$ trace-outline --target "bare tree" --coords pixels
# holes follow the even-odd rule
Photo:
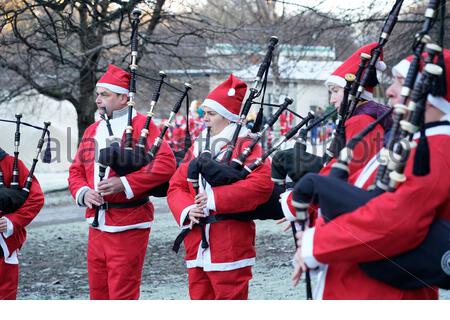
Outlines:
[[[0,0],[0,45],[1,49],[0,64],[11,83],[7,84],[8,89],[1,92],[0,99],[8,99],[33,89],[39,93],[60,100],[68,100],[75,106],[78,116],[79,137],[94,120],[95,102],[94,95],[95,85],[98,77],[106,68],[110,62],[126,69],[129,62],[130,18],[132,9],[137,6],[143,10],[139,27],[140,51],[139,58],[146,57],[139,62],[139,73],[149,75],[167,67],[177,67],[183,63],[171,63],[166,60],[183,61],[183,51],[176,48],[194,42],[192,38],[202,38],[213,32],[222,31],[212,23],[187,10],[181,11],[170,0],[132,0],[125,2],[117,0],[94,0],[90,1],[70,0],[53,1],[37,0],[24,0],[16,1]]]

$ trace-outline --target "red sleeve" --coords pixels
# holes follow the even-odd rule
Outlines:
[[[373,130],[360,141],[356,146],[353,153],[353,158],[349,165],[350,175],[351,175],[360,169],[382,148],[384,131],[381,125],[377,125],[374,130]],[[374,118],[368,115],[357,115],[350,118],[345,124],[345,128],[346,142],[348,143],[353,137],[359,133],[375,120]]]
[[[167,194],[167,201],[170,209],[174,217],[180,226],[180,218],[183,210],[188,207],[194,204],[194,195],[193,190],[191,190],[187,181],[187,171],[189,163],[186,159],[192,159],[193,157],[190,149],[181,164],[174,174],[170,180],[170,185]]]
[[[254,210],[261,204],[265,203],[270,198],[273,188],[273,183],[271,179],[270,166],[268,159],[264,163],[246,177],[246,179],[240,180],[229,185],[213,187],[214,199],[217,213],[234,213]],[[247,165],[253,162],[256,158],[262,154],[262,149],[260,145],[257,145],[246,162]],[[239,150],[242,150],[252,142],[247,140],[243,143]]]
[[[29,194],[27,199],[24,203],[19,209],[12,213],[7,214],[3,215],[8,218],[13,224],[15,230],[18,227],[24,228],[35,218],[42,208],[44,204],[44,196],[38,181],[34,176],[33,180],[31,185]],[[25,185],[26,179],[29,173],[29,171],[23,163],[23,162],[19,160],[20,183],[21,187]]]
[[[125,176],[132,190],[135,197],[148,193],[149,190],[168,181],[176,170],[176,163],[174,155],[167,142],[163,140],[154,160],[140,169]],[[149,131],[154,134],[149,135],[148,140],[153,142],[160,132],[152,122]]]
[[[87,138],[90,130],[86,130],[83,136],[76,153],[73,161],[69,169],[69,175],[68,182],[69,190],[74,198],[76,198],[76,194],[78,190],[82,187],[86,186],[90,186],[86,178],[86,174],[84,164],[89,161],[94,161],[93,156],[95,153],[95,149],[89,150],[87,140],[92,138]],[[92,157],[92,159],[88,159],[87,157]]]
[[[450,218],[448,199],[450,192],[450,178],[448,174],[450,170],[450,165],[445,154],[431,148],[430,163],[431,172],[427,176],[417,177],[412,174],[414,152],[412,152],[406,170],[407,181],[393,193],[387,192],[373,199],[366,205],[350,213],[345,214],[324,225],[316,227],[314,237],[313,255],[319,262],[328,263],[347,261],[364,262],[398,254],[412,249],[422,242],[433,219],[442,212]],[[448,150],[450,147],[448,143],[443,148]],[[447,174],[447,178],[442,177],[443,173]]]

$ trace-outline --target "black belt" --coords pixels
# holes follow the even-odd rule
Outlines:
[[[121,209],[138,207],[143,205],[150,201],[148,197],[134,201],[119,203],[106,202],[100,206],[100,209],[108,210],[109,209]]]
[[[200,225],[204,226],[208,224],[229,220],[247,221],[251,221],[253,220],[249,212],[241,212],[243,213],[223,214],[219,214],[206,217],[199,220],[199,224],[195,224],[194,227]],[[173,245],[172,250],[178,253],[181,244],[185,238],[192,229],[188,228],[182,230],[175,240]]]

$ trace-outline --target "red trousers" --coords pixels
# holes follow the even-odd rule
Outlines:
[[[4,261],[4,257],[0,257],[0,300],[15,300],[17,295],[18,282],[19,276],[19,264],[6,264]]]
[[[150,229],[137,229],[114,233],[103,232],[90,227],[89,232],[87,260],[88,264],[88,275],[90,291],[90,298],[94,300],[113,300],[138,299],[140,294],[140,289],[141,277],[144,259],[149,239]]]
[[[192,300],[248,300],[248,288],[252,275],[251,266],[242,268],[228,271],[209,271],[205,272],[202,268],[188,268],[189,295]]]

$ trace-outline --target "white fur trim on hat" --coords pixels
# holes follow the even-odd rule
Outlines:
[[[387,67],[387,66],[384,61],[380,60],[379,59],[376,63],[376,69],[380,71],[385,71]]]
[[[336,85],[342,88],[344,88],[346,84],[346,82],[344,78],[334,75],[332,75],[326,80],[325,85],[327,86]],[[370,92],[366,90],[364,90],[360,97],[366,100],[373,100],[373,94]]]
[[[437,97],[432,95],[428,95],[427,98],[428,102],[446,114],[450,114],[450,102],[448,101],[443,97]]]
[[[107,83],[99,83],[99,82],[95,85],[98,87],[102,87],[107,89],[115,93],[122,94],[128,94],[129,92],[129,90],[125,88],[115,85]]]
[[[203,103],[203,106],[210,108],[220,114],[220,115],[233,122],[237,122],[239,120],[239,116],[235,114],[232,113],[222,105],[216,101],[211,99],[205,99]]]
[[[392,68],[392,72],[395,77],[399,76],[405,78],[406,78],[410,64],[410,63],[408,60],[404,59],[401,61]]]
[[[345,79],[339,76],[333,75],[331,75],[325,82],[325,84],[327,87],[331,85],[336,85],[343,88],[345,87],[346,83]]]

